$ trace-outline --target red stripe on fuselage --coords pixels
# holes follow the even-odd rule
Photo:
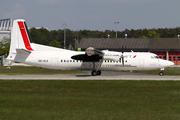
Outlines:
[[[24,44],[27,50],[32,51],[34,50],[31,48],[31,47],[28,36],[27,37],[27,32],[25,28],[24,23],[21,21],[18,22],[18,23],[20,31],[21,31],[22,39],[23,37]]]

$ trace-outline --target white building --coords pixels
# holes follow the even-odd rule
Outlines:
[[[11,33],[12,23],[12,19],[10,18],[6,19],[0,19],[0,41],[2,41],[4,37],[9,38],[11,37]]]

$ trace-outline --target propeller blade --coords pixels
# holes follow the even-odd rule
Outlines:
[[[123,56],[124,52],[124,46],[122,46],[122,56],[121,54],[122,64],[124,68],[124,54]],[[126,45],[125,48],[126,50]]]
[[[122,56],[122,64],[124,68],[124,56]]]

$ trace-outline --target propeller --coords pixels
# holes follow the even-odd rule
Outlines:
[[[124,68],[124,54],[123,56],[124,52],[124,46],[122,46],[122,54],[120,58],[120,62],[122,59],[122,64]],[[126,51],[126,47],[125,45],[125,49]]]

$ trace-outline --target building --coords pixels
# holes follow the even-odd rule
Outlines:
[[[81,50],[84,50],[89,47],[93,47],[100,50],[106,50],[106,49],[114,51],[118,51],[120,52],[124,50],[125,51],[129,52],[132,50],[135,52],[151,52],[156,54],[160,57],[158,58],[169,60],[173,62],[174,62],[175,65],[180,65],[180,39],[176,38],[82,38],[79,44],[78,43],[78,48],[81,48]]]
[[[10,38],[11,34],[12,20],[13,19],[10,18],[6,19],[0,19],[0,41],[2,41],[4,37],[9,38]]]

